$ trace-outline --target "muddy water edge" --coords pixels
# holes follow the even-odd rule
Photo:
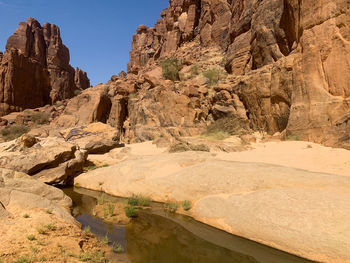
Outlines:
[[[254,263],[258,262],[267,263],[290,263],[313,262],[243,238],[233,235],[198,222],[189,217],[177,214],[165,212],[162,205],[158,203],[151,203],[151,209],[139,210],[137,218],[132,219],[130,223],[126,225],[120,225],[107,222],[95,215],[94,210],[100,197],[113,203],[126,203],[127,199],[114,197],[104,193],[78,188],[64,188],[64,192],[73,199],[73,216],[81,223],[83,228],[89,227],[92,233],[102,239],[107,236],[110,245],[117,244],[123,247],[124,253],[122,253],[125,262],[146,263],[150,262],[155,263],[198,263],[231,263],[235,262],[240,263]]]

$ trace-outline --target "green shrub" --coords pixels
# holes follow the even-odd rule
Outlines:
[[[1,130],[1,134],[3,138],[7,141],[13,140],[21,136],[26,133],[30,130],[29,128],[23,125],[10,125],[12,126],[8,126]]]
[[[102,244],[107,245],[108,245],[109,241],[107,234],[101,241]]]
[[[168,202],[170,203],[165,203],[164,205],[164,209],[169,212],[174,213],[176,212],[179,207],[179,206],[177,203],[173,202]]]
[[[43,229],[39,228],[38,230],[37,228],[38,233],[41,235],[45,235],[48,233]]]
[[[27,238],[29,241],[33,241],[37,239],[36,238],[35,235],[31,234],[32,235],[28,235]]]
[[[125,214],[128,218],[133,218],[137,217],[137,209],[133,206],[127,206],[124,208]]]
[[[133,206],[149,206],[150,204],[150,199],[151,198],[140,195],[133,195],[127,199],[127,201],[128,205]]]
[[[33,254],[37,254],[39,252],[38,248],[31,246],[30,247],[30,248]]]
[[[85,168],[89,171],[91,171],[97,169],[97,166],[95,165],[91,165]]]
[[[89,235],[91,233],[91,229],[90,226],[88,226],[84,228],[83,231],[86,235]]]
[[[246,134],[249,129],[249,125],[247,121],[241,119],[229,117],[225,117],[217,120],[208,126],[206,131],[202,135],[213,139],[222,140],[227,138],[233,135],[241,135]]]
[[[179,72],[181,68],[181,63],[179,63],[178,59],[174,57],[170,58],[168,58],[160,61],[160,64],[162,68],[162,73],[164,78],[167,79],[174,81],[179,80]]]
[[[83,92],[81,90],[77,89],[78,90],[74,90],[74,95],[77,96],[81,94]]]
[[[223,131],[216,131],[218,132],[205,133],[204,136],[210,138],[208,139],[219,140],[224,140],[232,136],[231,135],[231,134],[227,132]]]
[[[24,256],[15,261],[12,263],[32,263],[33,262],[28,256]]]
[[[139,206],[147,207],[151,205],[150,204],[151,201],[149,197],[140,196],[139,199]]]
[[[47,209],[46,212],[48,214],[53,214],[53,211],[51,209]]]
[[[114,215],[114,211],[115,207],[113,204],[109,203],[106,205],[104,205],[103,210],[103,217],[106,218],[109,216],[110,217],[112,217]]]
[[[124,249],[122,245],[118,243],[114,243],[113,246],[113,252],[116,253],[124,253],[125,250]]]
[[[177,142],[179,143],[175,143],[170,146],[169,151],[171,153],[181,152],[190,151],[197,151],[210,152],[210,150],[208,146],[204,144],[200,144],[196,145],[188,143],[182,142]]]
[[[30,218],[30,215],[26,213],[26,214],[23,215],[23,218]]]
[[[93,253],[89,252],[82,253],[82,251],[78,256],[74,255],[70,255],[71,257],[75,257],[79,259],[79,260],[84,262],[99,263],[105,263],[110,262],[104,257],[104,253],[101,251],[97,251]]]
[[[50,115],[48,113],[40,112],[36,112],[30,115],[30,117],[31,121],[38,125],[40,125],[45,124],[49,122]]]
[[[52,224],[47,224],[49,225],[45,225],[45,228],[51,231],[55,231],[56,229],[56,227]]]
[[[192,204],[191,201],[187,200],[186,199],[183,203],[182,201],[182,206],[185,211],[187,211],[191,209],[192,208]]]
[[[218,83],[221,77],[221,70],[218,68],[213,68],[208,70],[207,70],[203,72],[204,77],[206,77],[208,79],[210,87]]]
[[[298,135],[287,135],[285,140],[288,141],[300,141],[300,136]]]
[[[191,78],[193,78],[200,74],[200,70],[198,65],[192,65],[190,69],[190,74]]]

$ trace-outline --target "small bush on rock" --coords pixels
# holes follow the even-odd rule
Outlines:
[[[164,78],[167,79],[174,81],[179,80],[179,72],[181,68],[181,63],[179,63],[178,59],[173,57],[172,58],[168,58],[160,61],[160,64],[162,68],[162,73]]]
[[[38,125],[40,125],[45,124],[49,122],[49,119],[50,117],[48,113],[40,112],[36,112],[31,115],[30,116],[31,121]]]
[[[113,252],[116,253],[124,253],[125,250],[124,249],[122,245],[118,243],[114,243],[113,246]]]
[[[78,90],[74,90],[74,95],[77,96],[81,94],[83,92],[81,90],[77,89]]]
[[[218,68],[214,68],[207,70],[203,72],[204,77],[206,77],[208,79],[210,87],[218,83],[221,77],[222,73],[222,71]]]
[[[32,235],[28,235],[27,238],[29,241],[33,241],[37,239],[36,238],[35,235],[31,234]]]
[[[32,263],[33,262],[28,256],[24,256],[15,261],[12,263]]]
[[[83,231],[86,235],[89,235],[91,233],[91,229],[90,226],[88,226],[84,228]]]
[[[185,211],[189,211],[192,207],[192,205],[191,201],[187,200],[185,200],[182,204],[182,206]]]
[[[249,126],[247,121],[236,118],[230,117],[226,117],[217,120],[209,125],[207,128],[206,132],[203,133],[203,136],[209,137],[214,139],[221,140],[225,139],[231,136],[232,135],[241,135],[246,134],[249,129]]]
[[[190,69],[190,74],[191,78],[193,78],[200,74],[200,69],[198,65],[192,65]]]
[[[3,138],[7,141],[13,140],[21,136],[26,133],[30,130],[29,128],[23,125],[10,125],[12,126],[8,126],[1,130],[1,134]]]
[[[179,207],[179,206],[177,203],[173,202],[168,202],[170,203],[165,203],[164,205],[164,209],[169,212],[174,213],[176,212]]]
[[[182,142],[178,142],[180,143],[175,143],[170,146],[169,152],[172,153],[190,151],[197,151],[210,152],[210,150],[208,146],[204,144],[200,144],[196,145],[188,143]]]
[[[133,206],[149,206],[150,204],[150,198],[148,197],[143,196],[139,195],[135,195],[133,194],[132,196],[128,198],[127,203],[128,201],[128,205]]]
[[[128,218],[133,218],[137,217],[137,211],[135,207],[133,206],[127,206],[124,208],[125,214]]]

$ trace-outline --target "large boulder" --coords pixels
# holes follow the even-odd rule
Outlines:
[[[16,140],[0,144],[0,167],[9,169],[20,172],[26,173],[46,183],[53,184],[65,184],[70,182],[71,178],[83,170],[83,166],[87,157],[87,152],[83,150],[78,149],[76,145],[67,142],[62,138],[49,137],[44,139],[36,139],[30,136],[24,135],[24,136]]]
[[[119,130],[108,125],[103,123],[97,122],[98,123],[93,123],[87,126],[84,126],[73,128],[68,129],[62,132],[62,134],[65,139],[65,141],[73,144],[78,146],[80,149],[85,151],[89,154],[102,154],[108,152],[114,148],[122,146],[119,142],[120,136]]]
[[[99,85],[95,87],[87,89],[77,96],[70,100],[66,107],[64,111],[53,123],[56,127],[65,127],[63,128],[73,127],[81,125],[87,125],[94,122],[101,122],[106,123],[110,112],[112,104],[110,99],[108,95],[108,86],[104,85]]]
[[[80,70],[75,71],[69,64],[70,57],[68,48],[63,45],[60,35],[60,31],[57,26],[47,23],[41,26],[39,22],[32,18],[28,18],[27,22],[21,22],[18,29],[15,32],[7,41],[5,54],[1,55],[0,66],[0,94],[2,95],[0,101],[0,117],[14,111],[21,111],[28,108],[34,108],[43,106],[47,104],[52,104],[59,100],[67,99],[74,96],[76,90],[88,88],[89,84],[89,80],[84,72]]]
[[[72,223],[76,223],[74,219],[70,214],[69,208],[72,206],[72,202],[70,198],[65,195],[61,190],[47,185],[32,178],[28,175],[24,173],[2,168],[0,168],[0,202],[2,207],[8,210],[19,208],[26,210],[38,208],[44,210],[49,210]]]

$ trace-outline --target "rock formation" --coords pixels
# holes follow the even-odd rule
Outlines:
[[[10,142],[0,144],[0,167],[10,169],[16,171],[25,173],[32,176],[40,181],[50,184],[68,184],[72,182],[73,177],[82,172],[87,156],[87,151],[78,149],[76,145],[67,142],[61,138],[50,137],[39,140],[27,135],[24,135],[20,138]]]
[[[129,120],[126,124],[131,127],[133,135],[143,140],[150,136],[137,135],[146,123],[155,131],[160,127],[178,127],[182,125],[192,129],[219,117],[214,114],[215,110],[241,118],[243,112],[253,129],[264,129],[271,134],[286,130],[286,134],[332,146],[350,147],[349,101],[350,92],[349,79],[350,73],[349,60],[350,10],[348,2],[344,0],[301,1],[287,0],[252,1],[240,0],[236,1],[222,0],[170,0],[170,6],[161,13],[162,17],[152,29],[141,25],[133,37],[127,79],[133,79],[139,94],[139,102],[131,101],[128,106]],[[223,66],[229,76],[220,80],[221,84],[214,87],[217,97],[209,100],[201,95],[205,89],[197,83],[190,83],[184,88],[174,83],[159,82],[155,84],[146,77],[145,72],[151,70],[163,58],[173,56],[181,60],[185,68],[194,65],[203,58],[203,63],[216,60],[216,66]],[[220,56],[209,54],[214,50],[219,50]],[[181,128],[183,135],[192,133]],[[169,117],[169,113],[178,117]]]
[[[70,57],[68,48],[63,45],[60,35],[60,29],[55,25],[46,23],[42,26],[34,18],[28,18],[27,22],[21,22],[18,29],[15,32],[8,40],[5,53],[0,55],[0,117],[14,111],[21,111],[27,108],[34,108],[55,103],[56,101],[70,98],[75,95],[75,91],[85,89],[90,86],[86,73],[77,68],[76,72],[69,64]]]

